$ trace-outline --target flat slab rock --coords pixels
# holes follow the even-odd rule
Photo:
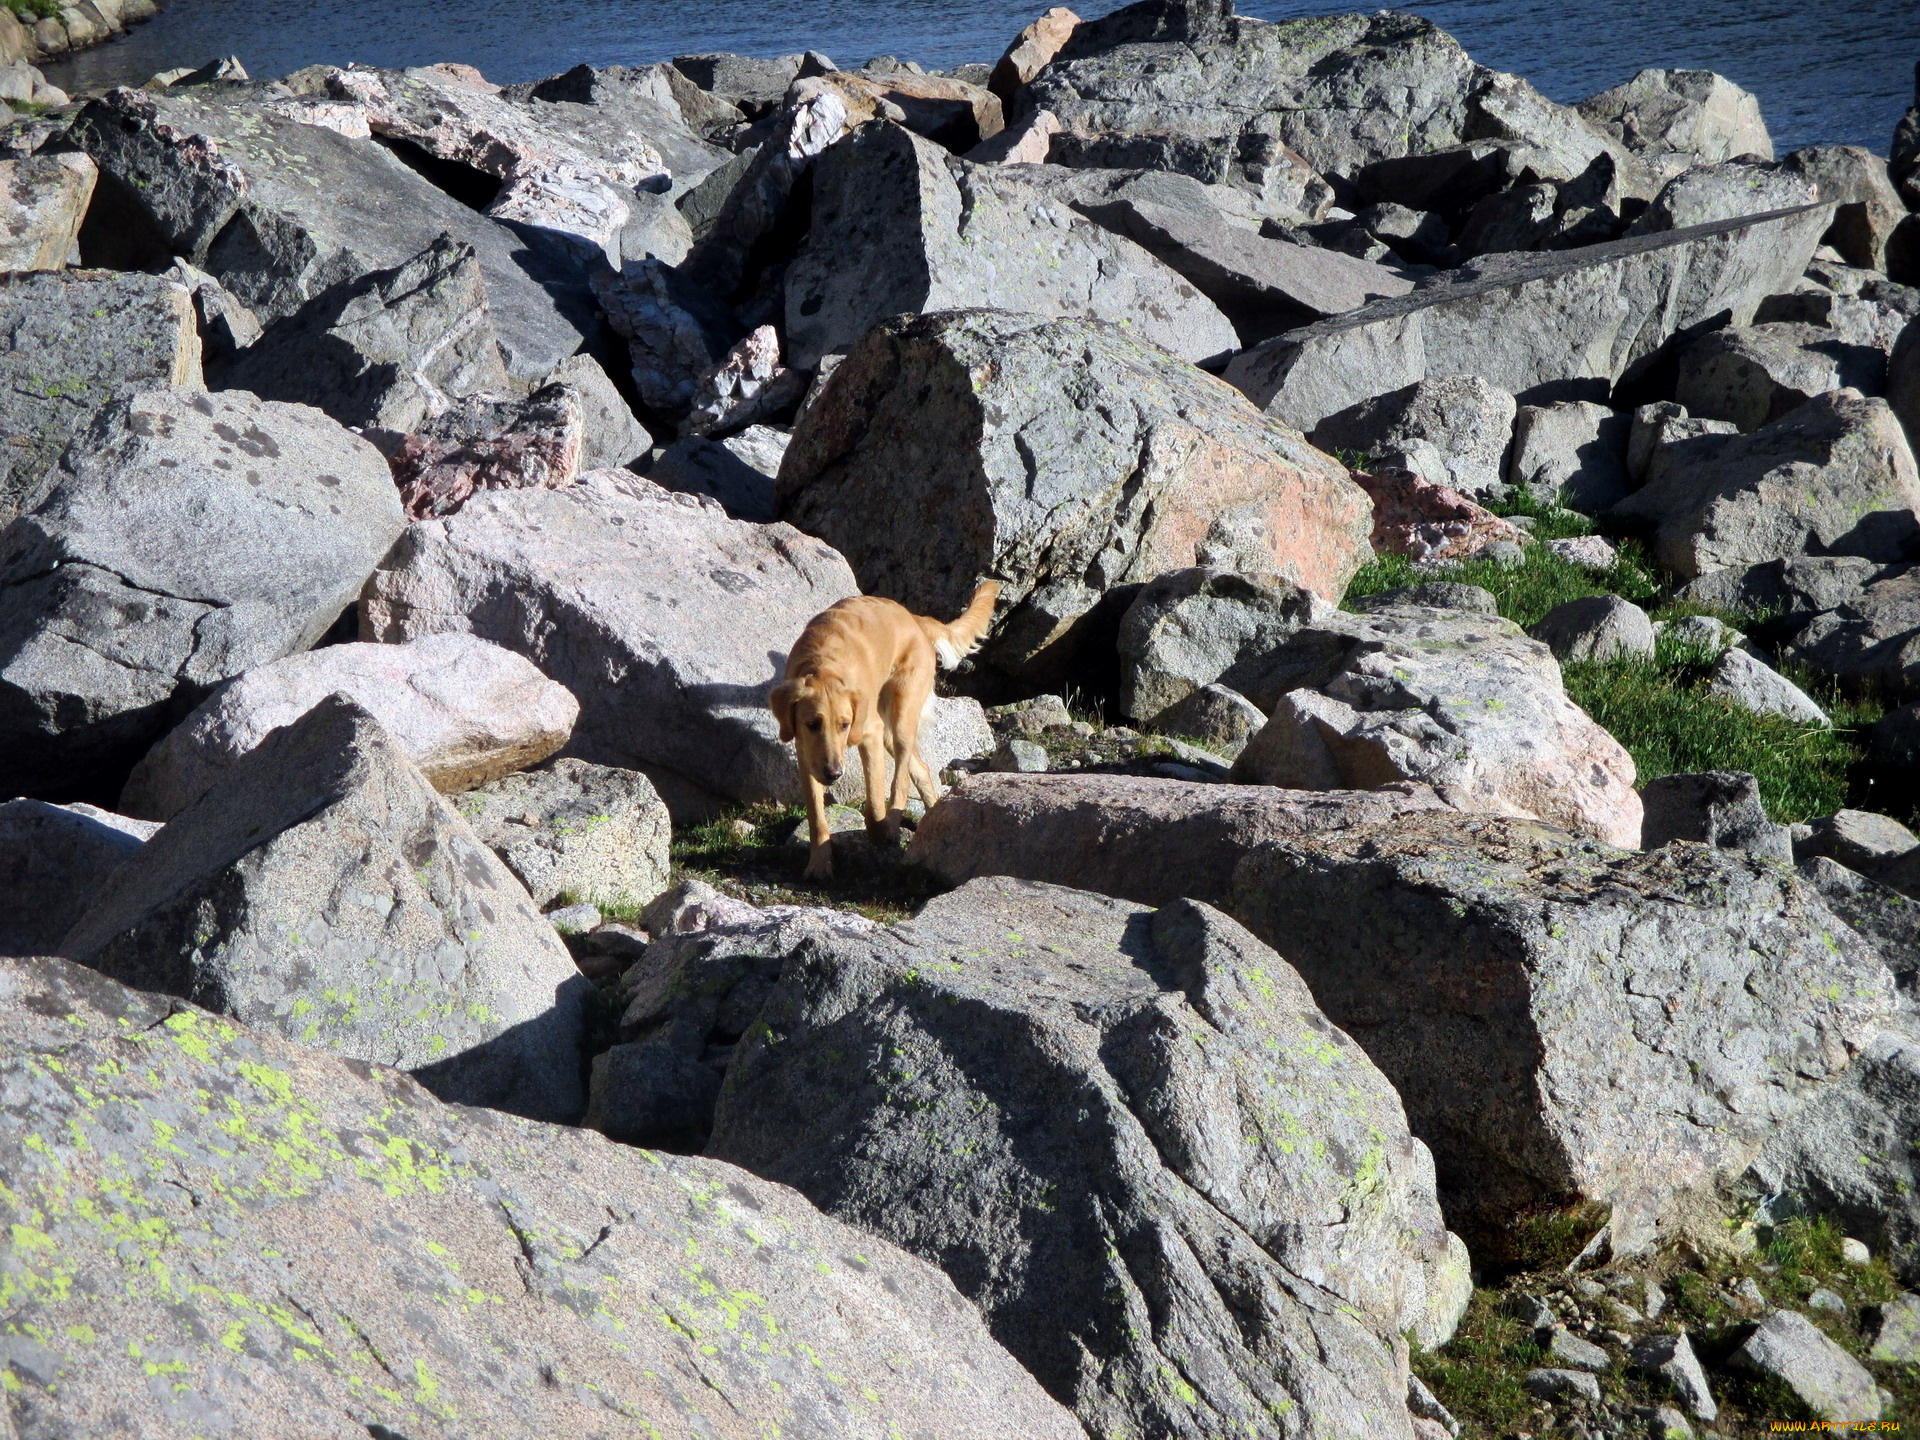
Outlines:
[[[1407,1099],[1412,1128],[1433,1146],[1451,1224],[1499,1226],[1531,1200],[1576,1195],[1611,1205],[1614,1253],[1629,1254],[1716,1213],[1714,1196],[1796,1112],[1845,1076],[1854,1054],[1894,1009],[1894,982],[1877,948],[1825,905],[1817,889],[1774,862],[1682,841],[1645,854],[1618,852],[1532,822],[1430,813],[1269,846],[1240,862],[1231,910],[1286,955],[1336,1022],[1348,1027]]]
[[[1831,206],[1813,205],[1565,251],[1483,257],[1401,298],[1380,301],[1267,341],[1235,358],[1224,375],[1266,411],[1305,431],[1352,405],[1438,374],[1475,374],[1527,405],[1574,399],[1602,400],[1615,382],[1641,374],[1676,334],[1726,312],[1736,326],[1748,324],[1762,298],[1793,288],[1831,219]]]
[[[456,515],[414,524],[367,584],[362,603],[362,638],[387,643],[448,631],[467,632],[523,655],[583,701],[568,752],[578,758],[625,769],[657,764],[737,800],[792,803],[800,797],[798,772],[765,701],[783,671],[786,649],[815,614],[858,590],[845,561],[826,545],[787,526],[733,521],[714,500],[670,492],[624,472],[590,472],[565,489],[498,491],[474,497]]]
[[[1153,906],[1184,897],[1221,905],[1231,897],[1234,868],[1245,854],[1263,844],[1361,824],[1384,823],[1402,814],[1446,807],[1427,787],[1405,783],[1374,790],[1296,791],[1264,785],[1228,785],[1134,776],[1095,774],[984,774],[967,777],[930,810],[915,833],[908,857],[955,885],[986,875],[1003,875],[1077,888]]]
[[[0,1084],[23,1101],[0,1112],[0,1214],[14,1238],[0,1265],[10,1295],[11,1419],[21,1435],[132,1434],[167,1440],[224,1432],[356,1440],[375,1434],[589,1434],[634,1421],[729,1440],[826,1432],[861,1440],[930,1432],[963,1440],[1079,1440],[1081,1429],[989,1336],[975,1311],[931,1265],[820,1213],[790,1190],[718,1161],[637,1152],[586,1132],[441,1104],[406,1076],[311,1049],[51,959],[0,960]]]

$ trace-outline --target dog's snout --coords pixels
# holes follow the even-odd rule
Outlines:
[[[823,768],[823,779],[825,783],[830,784],[837,782],[842,777],[843,769],[838,766],[828,765]]]

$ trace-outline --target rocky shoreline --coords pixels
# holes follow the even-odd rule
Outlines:
[[[500,86],[463,64],[248,77],[237,59],[76,100],[31,90],[0,136],[1,251],[0,876],[0,1400],[13,1435],[657,1435],[1746,1440],[1772,1423],[1889,1421],[1920,1403],[1920,580],[1920,94],[1885,155],[1824,145],[1777,156],[1755,99],[1719,75],[1660,70],[1562,107],[1410,14],[1251,21],[1224,0],[1147,0],[1094,19],[1050,9],[989,65],[698,55]],[[869,840],[857,767],[835,787],[835,882],[803,884],[796,769],[765,701],[794,636],[827,604],[863,592],[949,617],[985,577],[1002,587],[991,634],[928,707],[921,748],[947,788],[900,851]]]
[[[37,63],[102,44],[125,34],[129,26],[152,19],[160,13],[159,0],[83,0],[78,4],[60,4],[53,0],[19,0],[0,8],[0,100],[52,107],[68,103],[64,92],[48,84],[35,68]]]

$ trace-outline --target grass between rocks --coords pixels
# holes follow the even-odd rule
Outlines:
[[[1883,1416],[1890,1421],[1920,1416],[1920,1368],[1868,1361],[1877,1310],[1903,1288],[1881,1258],[1856,1268],[1841,1258],[1842,1232],[1828,1219],[1793,1219],[1763,1231],[1747,1254],[1705,1255],[1677,1248],[1627,1264],[1574,1276],[1565,1267],[1603,1215],[1589,1207],[1576,1212],[1545,1212],[1516,1220],[1512,1247],[1523,1266],[1496,1285],[1476,1290],[1455,1338],[1437,1351],[1415,1353],[1414,1369],[1462,1424],[1462,1440],[1504,1440],[1574,1434],[1648,1436],[1655,1406],[1676,1403],[1663,1384],[1638,1372],[1628,1360],[1628,1343],[1643,1336],[1685,1330],[1706,1372],[1721,1414],[1711,1428],[1693,1421],[1696,1435],[1709,1428],[1726,1440],[1759,1440],[1774,1422],[1813,1419],[1785,1385],[1732,1372],[1725,1363],[1770,1308],[1795,1308],[1863,1364],[1894,1398]],[[1550,1362],[1541,1336],[1507,1307],[1521,1294],[1544,1300],[1571,1332],[1606,1349],[1612,1364],[1599,1375],[1601,1406],[1581,1401],[1541,1402],[1526,1392],[1526,1372]],[[1643,1310],[1648,1280],[1664,1290],[1666,1306],[1655,1320],[1632,1323],[1609,1308],[1617,1300]],[[1844,1302],[1841,1310],[1814,1309],[1807,1301],[1820,1288]],[[1758,1306],[1740,1292],[1750,1280],[1763,1298]]]

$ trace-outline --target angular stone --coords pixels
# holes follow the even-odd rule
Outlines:
[[[1406,1383],[1384,1338],[1405,1326],[1433,1333],[1434,1278],[1459,1264],[1433,1203],[1426,1154],[1399,1123],[1399,1102],[1349,1039],[1326,1024],[1286,963],[1216,911],[1183,900],[1157,912],[1075,891],[993,878],[932,901],[912,923],[863,937],[814,928],[786,940],[691,937],[650,956],[626,1021],[685,1051],[737,1013],[750,1021],[728,1067],[708,1148],[940,1261],[981,1307],[994,1334],[1096,1433],[1154,1433],[1197,1440],[1229,1422],[1247,1435],[1277,1440],[1305,1413],[1328,1427],[1407,1440]],[[1167,1346],[1179,1347],[1187,1388],[1166,1385]],[[1085,1123],[1046,1097],[1063,1085],[1089,1113]],[[1328,1085],[1343,1097],[1338,1107],[1317,1098]]]
[[[1322,419],[1309,435],[1314,445],[1330,453],[1358,452],[1363,462],[1355,468],[1374,469],[1374,462],[1423,440],[1435,447],[1443,458],[1446,473],[1426,477],[1470,496],[1485,496],[1503,485],[1503,466],[1511,438],[1516,406],[1513,397],[1472,374],[1433,376],[1357,404]]]
[[[604,905],[644,906],[668,889],[671,825],[665,805],[643,774],[563,758],[540,768],[502,776],[464,794],[453,803],[480,841],[491,848],[543,909],[563,896]]]
[[[542,80],[503,88],[501,94],[528,109],[537,125],[572,137],[590,149],[623,157],[634,153],[637,140],[659,155],[670,171],[674,194],[681,194],[731,157],[728,151],[703,140],[699,133],[717,116],[736,123],[741,116],[732,106],[701,93],[671,64],[593,67],[584,64]],[[622,262],[639,257],[632,224],[621,236]],[[622,196],[629,207],[648,208],[649,192],[642,190]]]
[[[1748,772],[1715,771],[1659,776],[1640,787],[1644,813],[1641,848],[1651,851],[1675,841],[1691,841],[1792,864],[1795,856],[1788,828],[1769,821],[1762,803],[1756,778]]]
[[[966,153],[964,158],[978,164],[1037,166],[1045,163],[1049,154],[1052,136],[1058,133],[1059,121],[1049,111],[1041,110],[1011,124],[1005,129]]]
[[[593,289],[613,329],[628,342],[634,385],[644,405],[678,418],[693,406],[701,377],[720,365],[746,331],[721,299],[665,261],[652,257],[626,267],[619,276],[596,270]]]
[[[252,311],[213,277],[182,260],[177,259],[164,276],[188,288],[192,295],[200,332],[203,362],[209,364],[225,361],[237,351],[257,341],[264,330]]]
[[[665,767],[723,795],[746,801],[798,799],[799,779],[789,747],[780,743],[765,697],[781,673],[786,648],[816,613],[857,590],[845,561],[825,546],[784,526],[757,526],[729,519],[715,502],[670,493],[629,473],[593,472],[563,490],[500,490],[475,497],[456,515],[413,525],[367,584],[361,611],[362,638],[389,643],[444,631],[465,631],[524,655],[583,700],[569,754],[621,768]]]
[[[916,832],[908,857],[956,885],[984,875],[1007,875],[1111,895],[1147,904],[1164,904],[1183,897],[1224,904],[1231,894],[1233,870],[1242,856],[1259,845],[1356,825],[1385,823],[1402,814],[1445,807],[1426,787],[1402,783],[1367,791],[1295,791],[1260,785],[1222,785],[1135,776],[1074,773],[1070,775],[984,775],[967,778],[928,813]]]
[[[49,468],[99,407],[157,386],[197,389],[201,386],[201,348],[188,291],[160,277],[92,271],[0,275],[0,333],[7,338],[0,355],[0,413],[8,443],[0,447],[0,530],[34,499]]]
[[[1596,514],[1624,498],[1631,488],[1626,466],[1631,418],[1601,405],[1586,401],[1570,401],[1552,405],[1520,407],[1514,419],[1511,451],[1504,465],[1507,484],[1524,489],[1538,502],[1561,505],[1586,514]]]
[[[1824,726],[1831,724],[1829,716],[1806,692],[1762,660],[1740,649],[1730,648],[1721,655],[1709,679],[1708,691],[1754,713],[1779,716],[1799,723]]]
[[[1871,758],[1878,764],[1888,766],[1920,766],[1920,704],[1907,704],[1890,710],[1874,723],[1870,729],[1872,748]]]
[[[653,438],[635,416],[599,361],[589,354],[571,356],[548,379],[547,384],[565,384],[577,395],[582,409],[584,432],[579,468],[585,470],[624,468],[646,454],[653,446]]]
[[[778,489],[781,516],[841,549],[867,593],[890,596],[921,615],[957,615],[983,574],[1001,581],[1001,618],[981,655],[1007,674],[1070,674],[1071,649],[1091,630],[1085,622],[1109,591],[1196,564],[1285,578],[1325,596],[1335,596],[1368,555],[1369,505],[1341,468],[1284,427],[1262,417],[1229,387],[1112,326],[982,311],[962,311],[888,321],[854,348],[801,417],[782,466]]]
[[[48,955],[85,910],[102,883],[158,829],[157,825],[103,811],[87,805],[58,806],[23,798],[0,804],[0,956]]]
[[[1484,258],[1399,299],[1380,301],[1254,347],[1231,362],[1225,376],[1271,414],[1305,430],[1361,401],[1439,374],[1475,374],[1528,405],[1584,397],[1649,370],[1674,336],[1723,313],[1745,325],[1762,299],[1789,286],[1803,272],[1831,216],[1827,207],[1816,206],[1616,241],[1571,251]]]
[[[1818,614],[1860,602],[1871,584],[1903,569],[1880,565],[1866,559],[1844,557],[1797,557],[1746,567],[1735,567],[1713,571],[1685,585],[1677,597],[1728,612],[1771,613],[1796,633]]]
[[[1908,208],[1889,177],[1888,162],[1861,146],[1810,146],[1785,156],[1781,168],[1807,178],[1817,188],[1819,199],[1839,205],[1832,226],[1824,238],[1851,265],[1884,272],[1887,267],[1887,243],[1894,229],[1906,216]]]
[[[1682,1405],[1696,1418],[1710,1424],[1718,1418],[1718,1407],[1712,1396],[1708,1382],[1686,1334],[1678,1333],[1650,1335],[1635,1344],[1631,1352],[1632,1361],[1637,1368],[1665,1382]]]
[[[1362,789],[1403,780],[1428,784],[1453,808],[1542,819],[1620,847],[1637,846],[1643,818],[1630,755],[1566,696],[1552,652],[1503,618],[1402,608],[1365,615],[1342,614],[1302,627],[1287,647],[1299,665],[1299,683],[1280,697],[1270,721],[1234,764],[1234,780],[1303,789]]]
[[[699,88],[731,104],[763,110],[777,104],[794,81],[807,73],[816,74],[821,72],[810,63],[811,53],[789,53],[769,58],[718,52],[674,57],[673,67]]]
[[[1907,827],[1889,816],[1857,809],[1842,809],[1813,823],[1811,836],[1796,847],[1796,855],[1802,860],[1815,856],[1826,856],[1858,872],[1872,875],[1890,862],[1920,847],[1920,839]]]
[[[1601,1395],[1599,1383],[1594,1376],[1583,1371],[1557,1368],[1537,1368],[1527,1371],[1522,1384],[1529,1395],[1545,1400],[1582,1400],[1597,1404]]]
[[[582,1107],[577,1054],[587,982],[524,891],[370,717],[346,699],[330,697],[246,755],[109,879],[61,944],[61,953],[141,989],[176,995],[235,1018],[358,1059],[413,1070],[442,1097],[547,1119],[572,1120]]]
[[[416,432],[455,400],[479,393],[498,394],[511,388],[491,319],[480,261],[471,247],[444,236],[400,266],[372,272],[332,288],[276,324],[214,373],[220,388],[249,390],[265,399],[316,406],[346,426]]]
[[[1910,1291],[1896,1296],[1893,1301],[1881,1306],[1869,1358],[1882,1363],[1909,1364],[1920,1362],[1920,1296]]]
[[[119,800],[129,814],[165,821],[182,811],[277,729],[297,720],[329,695],[342,694],[373,716],[391,740],[442,794],[464,790],[546,759],[565,745],[580,707],[570,692],[542,675],[527,659],[468,635],[449,632],[395,645],[343,644],[298,654],[251,669],[222,687],[153,748],[135,767]]]
[[[1024,87],[1036,77],[1058,53],[1080,22],[1080,16],[1066,7],[1055,6],[1048,9],[1034,21],[1022,29],[993,67],[988,87],[1012,113]]]
[[[999,167],[974,165],[891,123],[864,127],[829,148],[814,165],[813,220],[808,240],[786,274],[786,332],[792,364],[811,369],[822,355],[845,351],[879,322],[898,315],[983,306],[1049,317],[1080,317],[1127,324],[1137,335],[1192,361],[1222,359],[1240,346],[1233,328],[1205,296],[1138,246],[1079,216]],[[844,265],[849,253],[865,257],[857,270]]]
[[[1608,1369],[1612,1361],[1603,1348],[1572,1334],[1563,1327],[1555,1327],[1548,1341],[1546,1358],[1561,1367],[1596,1373]]]
[[[1812,181],[1783,167],[1768,164],[1731,162],[1686,170],[1668,183],[1627,230],[1631,237],[1676,231],[1793,209],[1822,200]],[[1833,211],[1828,209],[1829,227]]]
[[[1576,1195],[1612,1205],[1610,1242],[1616,1256],[1638,1253],[1669,1229],[1684,1232],[1782,1124],[1846,1071],[1851,1055],[1893,1011],[1894,983],[1875,947],[1825,907],[1815,889],[1778,865],[1696,844],[1623,854],[1532,822],[1428,813],[1269,846],[1240,863],[1231,910],[1257,933],[1280,942],[1334,1019],[1349,1024],[1407,1100],[1413,1128],[1433,1145],[1451,1223],[1500,1226],[1532,1197]]]
[[[1527,632],[1550,647],[1559,661],[1602,661],[1630,657],[1652,658],[1655,648],[1655,636],[1651,619],[1643,609],[1619,596],[1610,594],[1577,598],[1555,607]]]
[[[372,446],[313,409],[258,400],[242,392],[204,393],[165,389],[106,407],[71,445],[34,510],[0,533],[0,720],[14,785],[40,793],[104,779],[133,761],[220,681],[313,645],[337,619],[406,524],[385,462]]]
[[[1850,590],[1828,597],[1831,601],[1802,625],[1788,647],[1787,657],[1838,679],[1853,694],[1871,688],[1890,699],[1905,700],[1920,695],[1920,566],[1872,566],[1863,564],[1820,579],[1850,584]],[[1764,577],[1757,584],[1750,580],[1746,588],[1764,592],[1775,584]]]
[[[58,1433],[171,1435],[226,1425],[260,1434],[420,1434],[424,1406],[452,1412],[477,1435],[585,1434],[608,1425],[609,1406],[724,1440],[803,1432],[825,1413],[849,1440],[928,1432],[963,1440],[1077,1440],[1083,1431],[989,1336],[977,1313],[932,1266],[821,1214],[787,1189],[715,1161],[635,1152],[575,1130],[442,1105],[409,1079],[132,990],[78,966],[43,958],[0,965],[0,1018],[7,1092],[34,1098],[0,1117],[0,1218],[45,1239],[69,1284],[41,1289],[47,1262],[14,1250],[6,1274],[35,1293],[14,1306],[48,1341],[13,1346],[14,1404],[24,1423]],[[129,1269],[125,1226],[138,1224],[142,1261]]]
[[[1268,715],[1244,695],[1223,685],[1211,683],[1201,686],[1151,719],[1152,726],[1161,732],[1189,739],[1230,760],[1236,758],[1266,721]]]
[[[473,246],[485,279],[487,299],[509,373],[523,383],[537,382],[582,346],[598,327],[590,296],[575,272],[534,251],[514,232],[442,192],[374,142],[273,113],[244,91],[201,88],[157,95],[121,88],[89,103],[69,134],[113,178],[124,244],[136,247],[143,235],[215,276],[267,323],[286,317],[335,284],[404,264],[445,234]],[[106,261],[132,268],[157,257],[135,247]]]
[[[85,154],[30,155],[0,162],[0,271],[11,272],[64,269],[75,252],[79,231],[95,187],[99,170]]]
[[[1277,577],[1255,577],[1201,567],[1168,572],[1145,585],[1120,620],[1118,647],[1121,662],[1119,702],[1123,715],[1148,722],[1202,686],[1218,681],[1250,699],[1262,712],[1270,711],[1290,677],[1266,661],[1303,623],[1328,617],[1333,608],[1312,593]]]
[[[1732,422],[1746,432],[1778,419],[1815,396],[1848,386],[1872,395],[1882,392],[1887,370],[1883,353],[1873,347],[1847,344],[1823,326],[1773,323],[1714,331],[1689,344],[1680,354],[1676,398],[1692,416]]]
[[[1713,71],[1644,69],[1631,80],[1580,102],[1576,108],[1583,116],[1611,132],[1663,176],[1673,175],[1701,164],[1716,164],[1748,153],[1770,161],[1775,153],[1756,97]]]
[[[720,442],[694,435],[680,440],[660,451],[645,471],[648,479],[669,489],[685,493],[709,496],[720,502],[731,517],[765,524],[775,520],[775,480],[791,435],[763,426],[754,426]]]
[[[779,420],[795,408],[808,390],[808,376],[782,364],[780,335],[772,324],[759,326],[735,344],[719,362],[696,379],[689,414],[681,421],[681,434],[717,437],[735,433],[758,423]]]
[[[1783,1382],[1818,1420],[1833,1422],[1860,1422],[1878,1420],[1883,1409],[1878,1386],[1870,1373],[1804,1316],[1795,1311],[1779,1310],[1768,1315],[1753,1334],[1730,1356],[1729,1365]]]

